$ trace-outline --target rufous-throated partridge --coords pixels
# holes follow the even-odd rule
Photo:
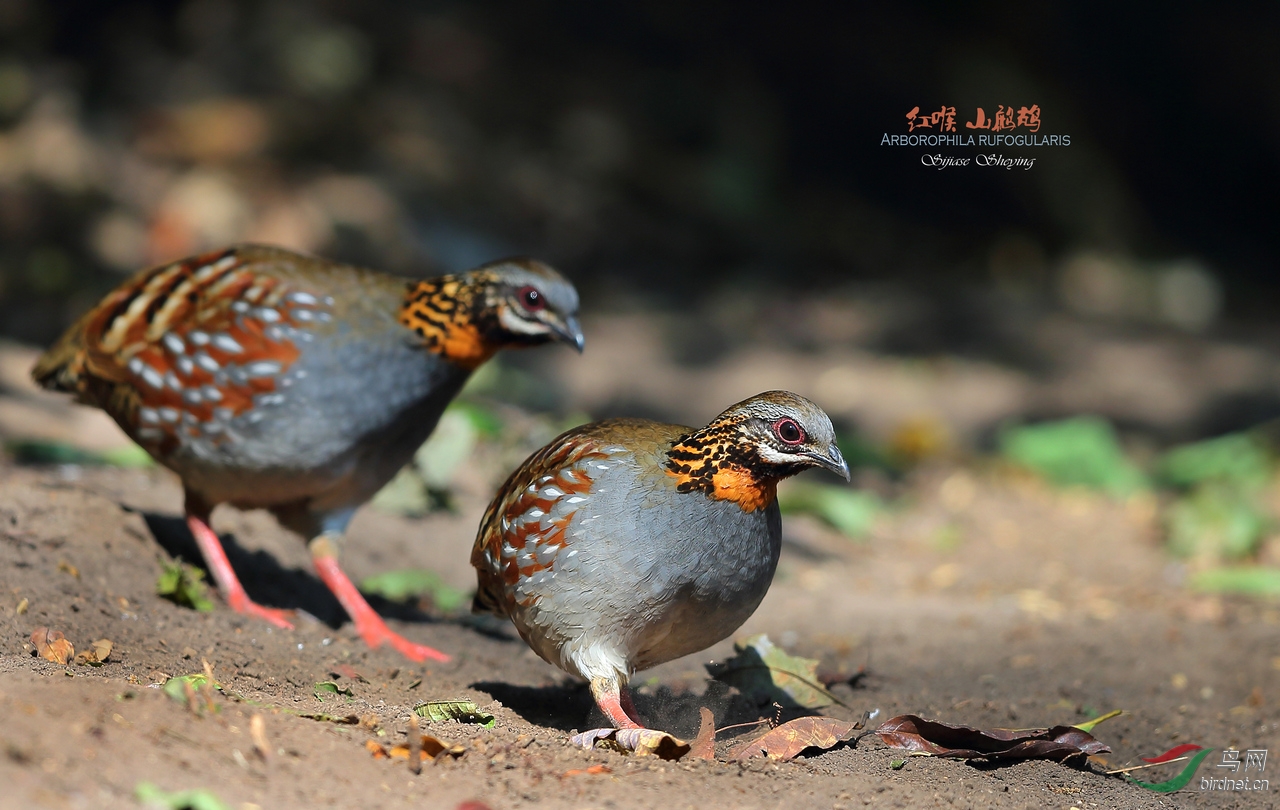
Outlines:
[[[222,594],[234,611],[258,616],[281,628],[292,628],[288,612],[253,603],[239,582],[208,519],[217,503],[270,510],[283,525],[307,537],[315,568],[371,647],[387,643],[414,661],[448,656],[392,632],[337,564],[338,545],[355,511],[393,477],[434,429],[442,413],[474,369],[502,349],[559,340],[582,350],[576,289],[548,266],[526,258],[498,261],[463,274],[413,281],[271,247],[237,246],[145,270],[118,287],[78,321],[35,365],[32,376],[45,387],[74,393],[80,402],[101,407],[140,445],[183,480],[187,523]]]
[[[769,391],[733,405],[701,429],[634,419],[607,420],[571,429],[531,456],[507,479],[485,514],[471,555],[479,583],[472,610],[510,617],[522,638],[545,660],[588,681],[597,706],[618,730],[643,727],[625,685],[635,672],[706,648],[730,635],[756,610],[772,580],[780,553],[781,519],[775,496],[778,481],[814,466],[850,478],[829,418],[814,402],[785,391]]]

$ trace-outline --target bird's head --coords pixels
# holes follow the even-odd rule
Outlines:
[[[547,265],[529,258],[511,258],[490,263],[460,275],[426,280],[410,286],[400,312],[400,322],[418,335],[429,349],[460,365],[475,367],[503,348],[539,345],[551,341],[562,341],[582,352],[585,339],[578,319],[578,294],[571,282]]]
[[[584,346],[584,337],[578,319],[579,298],[575,287],[554,269],[533,259],[517,258],[503,260],[486,265],[465,275],[477,284],[482,304],[478,312],[481,319],[486,321],[492,335],[505,344],[539,344],[554,340],[564,342],[581,352]]]
[[[668,453],[668,473],[678,478],[677,487],[680,491],[700,490],[716,498],[734,500],[751,512],[772,502],[777,482],[811,467],[822,467],[850,480],[849,469],[836,443],[835,432],[828,415],[812,401],[787,391],[768,391],[731,406],[704,428],[681,437]]]

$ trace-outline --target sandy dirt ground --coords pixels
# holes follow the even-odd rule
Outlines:
[[[133,808],[142,781],[166,790],[209,789],[231,808],[454,807],[475,800],[495,810],[522,807],[955,807],[960,808],[1273,807],[1280,785],[1258,793],[1149,792],[1107,773],[1183,743],[1280,752],[1280,604],[1191,593],[1182,570],[1162,549],[1151,495],[1120,501],[1085,492],[1057,490],[1001,467],[952,457],[923,465],[895,487],[893,506],[864,541],[852,541],[805,517],[787,518],[779,573],[765,602],[737,636],[765,633],[788,650],[821,660],[819,672],[848,706],[825,711],[847,719],[878,709],[878,720],[905,713],[985,727],[1030,727],[1077,723],[1116,708],[1125,712],[1095,730],[1114,753],[1075,765],[1028,761],[994,767],[934,758],[903,758],[873,737],[787,762],[724,762],[731,739],[758,731],[743,727],[721,733],[717,761],[663,761],[571,747],[569,732],[599,725],[586,688],[539,660],[509,628],[427,608],[376,602],[403,634],[453,654],[449,664],[411,664],[388,649],[365,649],[309,566],[304,544],[265,515],[220,508],[213,519],[250,594],[263,603],[299,610],[299,628],[286,633],[228,611],[196,612],[159,598],[154,589],[165,559],[199,559],[181,520],[179,482],[165,470],[0,464],[0,775],[0,807]],[[455,511],[410,520],[365,507],[353,523],[344,562],[355,580],[390,569],[427,567],[460,589],[473,587],[467,557],[483,506],[504,471],[494,466],[462,475]],[[692,738],[701,706],[712,708],[719,726],[752,722],[773,712],[707,679],[704,663],[731,655],[730,641],[639,675],[637,704],[653,725]],[[4,354],[0,427],[106,446],[120,439],[93,414],[21,388],[20,373],[31,352],[12,348]],[[958,398],[977,431],[1004,408],[1067,386],[1060,378],[1039,385],[981,364],[953,365],[925,380],[909,373],[891,396],[948,402],[945,391],[994,391],[997,399]],[[829,394],[859,373],[875,374],[872,355],[852,354],[823,378],[820,358],[771,355],[747,375],[731,355],[712,370],[671,366],[662,372],[675,385],[701,374],[721,407],[774,368],[798,391],[810,366]],[[424,700],[469,699],[497,718],[495,727],[423,722],[425,731],[466,750],[411,773],[403,761],[374,758],[365,743],[402,743],[413,706]],[[599,413],[606,402],[644,403],[653,389],[609,390],[614,355],[636,341],[624,328],[584,358],[550,359],[565,391]],[[29,636],[39,626],[62,632],[80,651],[102,637],[115,645],[105,666],[59,665],[36,656]],[[168,677],[202,671],[206,661],[224,689],[193,709],[159,689]],[[684,420],[708,419],[718,408],[700,399],[668,412]],[[327,680],[353,693],[317,698],[314,685]],[[1141,772],[1150,782],[1174,776],[1177,765]],[[268,743],[263,756],[250,730],[259,724]],[[355,719],[351,724],[312,719],[307,714]],[[1220,771],[1211,756],[1200,774]]]

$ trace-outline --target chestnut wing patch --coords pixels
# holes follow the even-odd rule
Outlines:
[[[594,478],[614,463],[610,456],[626,450],[617,446],[602,446],[596,440],[571,435],[559,443],[548,446],[514,474],[485,515],[472,559],[480,575],[479,605],[505,613],[517,605],[527,607],[537,601],[537,588],[554,576],[553,565],[561,554],[572,556],[576,552],[567,548],[566,531],[575,515],[589,499]]]
[[[90,391],[102,392],[93,380],[108,384],[107,401],[99,401],[145,447],[162,455],[191,439],[223,442],[229,421],[284,402],[284,390],[303,372],[291,370],[301,351],[300,346],[313,338],[312,328],[332,320],[333,298],[290,287],[277,278],[256,271],[235,249],[209,254],[142,273],[111,294],[86,319],[82,335],[84,375],[90,378]]]

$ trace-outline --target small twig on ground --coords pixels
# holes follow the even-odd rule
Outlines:
[[[409,717],[409,740],[408,744],[409,754],[409,770],[416,775],[421,772],[421,762],[422,738],[416,713],[411,713]]]
[[[254,744],[255,750],[264,763],[268,761],[271,753],[271,750],[265,734],[265,721],[260,713],[255,713],[251,716],[249,725],[251,738]]]
[[[1185,756],[1172,759],[1165,762],[1153,763],[1133,766],[1104,772],[1105,775],[1111,775],[1122,774],[1134,771],[1187,760],[1191,757]]]

